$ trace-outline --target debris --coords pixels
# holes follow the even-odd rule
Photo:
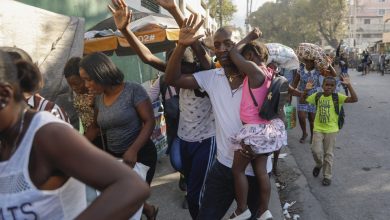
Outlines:
[[[298,220],[300,217],[300,215],[296,214],[293,215],[293,220]]]
[[[285,158],[286,156],[287,158],[287,153],[283,153],[279,154],[278,158],[281,159]],[[274,157],[273,153],[271,156],[272,160]]]

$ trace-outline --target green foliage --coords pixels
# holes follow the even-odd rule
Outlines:
[[[319,43],[322,37],[333,47],[337,47],[337,43],[343,36],[345,32],[345,23],[343,23],[344,17],[347,16],[346,9],[346,4],[344,0],[278,0],[274,3],[268,2],[250,15],[250,24],[254,27],[258,27],[262,30],[264,39],[268,42],[278,42],[294,48],[301,42]]]
[[[233,16],[233,15],[237,10],[236,5],[233,4],[232,0],[208,0],[208,4],[210,11],[211,16],[213,16],[216,20],[218,23],[220,20],[221,15],[222,17],[222,21],[223,25],[227,25],[232,20]],[[220,2],[222,2],[222,13],[220,13],[220,6],[221,6]]]

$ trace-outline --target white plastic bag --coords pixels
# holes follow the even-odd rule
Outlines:
[[[269,58],[268,56],[267,64],[274,62],[280,66],[281,68],[290,69],[288,70],[298,69],[299,67],[299,62],[298,58],[293,49],[282,44],[276,43],[269,43],[265,44],[268,49],[269,53]]]

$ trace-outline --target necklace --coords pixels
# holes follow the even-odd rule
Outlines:
[[[16,151],[17,147],[18,146],[16,146],[19,141],[20,136],[23,130],[25,118],[25,113],[27,112],[27,108],[24,108],[22,111],[21,115],[20,124],[19,128],[18,133],[13,143],[13,145],[11,149],[10,154],[11,155]],[[3,146],[0,140],[0,151]]]

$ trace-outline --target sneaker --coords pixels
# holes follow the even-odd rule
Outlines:
[[[233,218],[229,218],[229,220],[245,220],[250,219],[251,215],[251,213],[249,209],[246,209],[245,211],[238,215],[237,215],[235,211],[233,214],[234,217]]]
[[[316,177],[319,175],[321,168],[317,167],[314,167],[313,171],[312,172],[313,176]]]
[[[325,178],[322,180],[322,185],[325,186],[329,186],[331,183],[331,179]]]
[[[260,217],[261,218],[257,218],[257,220],[272,220],[273,218],[273,217],[270,211],[268,210],[264,212]]]

